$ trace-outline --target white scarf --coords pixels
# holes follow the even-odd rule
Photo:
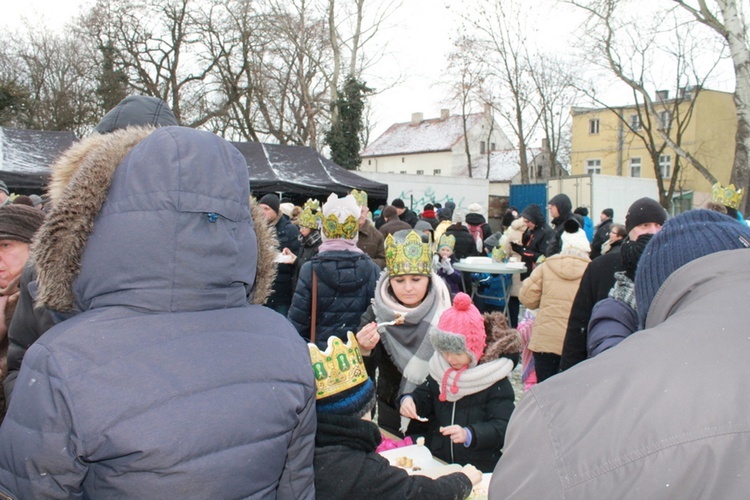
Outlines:
[[[430,376],[440,385],[440,397],[445,396],[445,400],[452,402],[458,401],[465,396],[477,393],[489,387],[496,382],[505,378],[510,374],[513,368],[513,361],[503,357],[463,370],[456,370],[452,368],[440,353],[436,351],[430,360],[429,365]]]

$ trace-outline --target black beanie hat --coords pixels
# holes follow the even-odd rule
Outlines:
[[[684,213],[668,221],[661,230],[654,236],[646,247],[639,261],[635,282],[636,295],[640,324],[644,324],[653,300],[662,284],[669,278],[671,274],[689,262],[710,254],[726,250],[750,248],[750,227],[721,213],[709,210],[696,209]]]
[[[626,231],[628,234],[635,227],[641,224],[648,223],[655,223],[663,225],[667,219],[667,214],[664,208],[656,201],[648,197],[644,197],[634,202],[628,209],[625,221]]]
[[[277,195],[270,193],[265,195],[259,200],[258,204],[264,204],[271,208],[278,216],[279,213],[280,201]]]
[[[391,205],[399,209],[405,209],[405,205],[402,199],[397,198],[396,200],[395,198],[391,204]]]
[[[521,217],[525,218],[527,220],[533,222],[537,226],[544,226],[545,222],[544,214],[540,206],[532,203],[526,206],[521,213]]]
[[[574,210],[574,214],[578,214],[585,217],[588,216],[589,212],[587,208],[585,207],[578,207]]]
[[[612,208],[604,208],[606,209],[602,210],[602,213],[610,219],[612,219],[614,213]]]
[[[453,214],[453,210],[451,208],[445,207],[439,213],[437,218],[441,221],[447,220],[451,222]]]
[[[44,212],[36,208],[21,204],[11,204],[0,207],[0,239],[19,241],[25,243],[31,243],[34,234],[41,226],[44,221],[45,216]]]

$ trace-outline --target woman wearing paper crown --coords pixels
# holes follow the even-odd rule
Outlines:
[[[442,312],[450,306],[450,294],[443,280],[432,271],[432,256],[429,245],[414,231],[401,231],[387,237],[385,242],[387,266],[377,283],[374,299],[371,306],[362,317],[357,339],[366,358],[369,373],[374,375],[375,367],[379,369],[377,383],[378,423],[382,428],[399,435],[410,421],[401,418],[398,412],[398,399],[424,382],[428,373],[428,362],[434,351],[428,337],[429,329],[436,325]],[[420,422],[414,422],[408,433],[419,433]]]
[[[443,313],[437,326],[430,331],[430,340],[436,350],[429,362],[429,376],[426,382],[401,400],[401,414],[412,419],[426,418],[432,425],[426,437],[426,444],[435,456],[449,463],[472,464],[484,472],[492,472],[502,453],[507,424],[514,409],[515,394],[508,376],[517,362],[522,348],[521,340],[516,330],[508,328],[504,315],[499,312],[481,315],[467,294],[461,292],[455,297],[454,306]]]
[[[288,256],[295,267],[295,272],[293,280],[293,289],[296,290],[296,286],[302,266],[313,258],[318,252],[322,241],[319,229],[321,225],[320,204],[317,200],[308,199],[298,217],[299,236],[300,248],[296,254],[287,248],[283,249],[282,254]]]
[[[419,475],[409,475],[404,469],[392,466],[387,459],[377,453],[376,449],[382,439],[379,429],[371,420],[371,411],[375,403],[375,388],[365,369],[358,344],[350,331],[346,345],[336,337],[329,337],[327,349],[321,352],[315,344],[309,344],[310,356],[316,380],[317,428],[314,462],[316,496],[327,500],[360,498],[419,499],[464,499],[471,493],[473,485],[481,481],[481,474],[474,466],[468,466],[457,472],[435,479]]]
[[[357,329],[361,316],[372,300],[380,269],[356,244],[359,228],[360,209],[354,197],[349,195],[340,199],[332,193],[322,208],[322,240],[318,254],[301,268],[288,318],[303,338],[311,340],[312,324],[311,312],[313,301],[313,280],[317,281],[317,305],[315,331],[315,343],[324,348],[329,337],[345,338],[348,331]]]

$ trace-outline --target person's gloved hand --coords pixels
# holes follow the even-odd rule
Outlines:
[[[449,259],[442,259],[440,262],[440,268],[447,274],[453,274],[454,270]]]
[[[514,252],[521,254],[526,250],[523,246],[517,243],[511,242],[511,247]]]

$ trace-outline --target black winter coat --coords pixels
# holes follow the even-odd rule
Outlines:
[[[409,224],[412,228],[415,226],[419,219],[415,212],[407,208],[399,217],[399,219]]]
[[[477,250],[475,241],[467,227],[459,223],[457,223],[448,227],[445,232],[446,235],[452,235],[456,238],[454,250],[454,254],[457,260],[460,260],[467,257],[480,255]]]
[[[267,301],[265,305],[279,312],[285,313],[291,303],[294,291],[293,286],[293,281],[295,273],[295,266],[292,264],[280,263],[277,266],[277,273],[273,285],[273,292]],[[300,247],[300,243],[298,239],[299,233],[298,227],[291,223],[290,219],[286,215],[281,215],[275,226],[278,242],[278,250],[280,251],[285,247],[297,254]]]
[[[613,223],[612,219],[607,219],[598,226],[597,226],[591,245],[591,250],[590,257],[592,260],[597,257],[601,256],[602,245],[608,240],[611,227]]]
[[[356,253],[343,251],[327,251],[319,253],[301,269],[297,285],[289,312],[288,318],[303,338],[310,340],[310,331],[312,296],[312,271],[316,273],[318,282],[316,343],[321,349],[325,349],[328,337],[335,336],[345,340],[348,331],[357,332],[363,313],[367,310],[374,295],[376,284],[381,270],[365,253]]]
[[[416,405],[418,415],[428,418],[431,423],[430,433],[426,435],[426,443],[434,456],[448,463],[471,464],[484,472],[492,472],[501,456],[508,422],[515,407],[514,402],[515,396],[513,388],[507,377],[500,380],[478,393],[465,396],[455,402],[440,402],[438,398],[440,391],[439,383],[429,376],[427,380],[411,394]],[[449,437],[440,434],[439,426],[458,425],[469,428],[473,436],[470,447],[466,447],[462,444],[453,444]]]
[[[621,254],[618,252],[606,254],[589,263],[583,275],[577,292],[572,305],[565,337],[560,365],[560,372],[567,369],[588,358],[587,345],[588,327],[594,305],[608,296],[610,290],[615,284],[614,274],[625,269],[622,261]]]
[[[56,324],[52,314],[48,309],[41,307],[35,307],[36,289],[36,270],[33,263],[29,263],[24,269],[21,276],[19,297],[8,332],[7,375],[3,382],[6,406],[9,402],[22,361],[27,350],[41,335]]]
[[[322,243],[322,239],[319,230],[314,230],[305,238],[300,232],[299,239],[301,247],[297,253],[297,258],[294,263],[295,269],[293,284],[293,289],[296,290],[297,283],[300,271],[304,264],[312,259],[316,255],[318,254],[318,249]]]
[[[316,497],[327,500],[380,499],[413,499],[462,500],[471,493],[472,487],[470,480],[462,473],[453,473],[434,480],[425,476],[410,475],[404,470],[390,465],[388,460],[374,451],[382,439],[376,424],[349,416],[318,414],[318,423],[314,461]]]
[[[523,245],[518,252],[521,256],[521,260],[526,266],[527,271],[520,276],[522,280],[528,277],[531,273],[536,265],[537,259],[543,255],[547,246],[549,240],[553,235],[553,230],[545,224],[543,225],[538,225],[532,230],[527,230],[523,236]]]

